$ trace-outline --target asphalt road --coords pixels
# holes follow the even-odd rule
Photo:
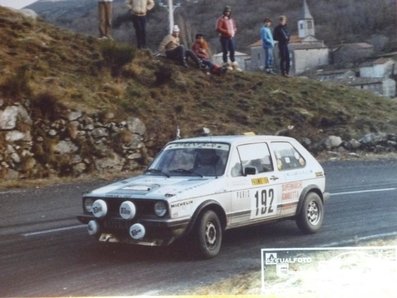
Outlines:
[[[116,244],[99,244],[88,236],[85,228],[78,223],[74,216],[81,211],[81,194],[102,184],[101,182],[78,185],[60,185],[44,188],[0,192],[0,297],[11,296],[66,296],[163,295],[186,294],[194,289],[238,274],[260,270],[260,248],[333,246],[349,245],[365,240],[397,236],[397,161],[357,162],[334,162],[325,164],[328,184],[327,190],[332,193],[331,199],[326,204],[326,216],[323,228],[317,235],[302,235],[293,221],[283,222],[230,231],[226,233],[221,253],[217,258],[210,260],[197,260],[189,254],[189,249],[182,243],[165,248],[154,248],[138,247]]]

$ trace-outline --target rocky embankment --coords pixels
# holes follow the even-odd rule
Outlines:
[[[139,169],[146,165],[149,159],[145,144],[146,125],[138,118],[131,117],[121,121],[116,121],[112,112],[89,114],[74,110],[66,109],[58,119],[32,119],[29,105],[6,105],[0,101],[0,177],[4,179],[35,178],[40,178],[52,176],[68,176],[77,177],[83,174],[98,173],[118,173],[122,171],[131,171]],[[361,151],[378,153],[391,152],[397,150],[397,134],[369,133],[358,139],[344,140],[338,136],[329,136],[320,142],[314,143],[305,137],[300,140],[309,150],[316,153],[327,152],[336,156],[343,154],[358,157],[357,151]]]
[[[0,178],[5,179],[32,178],[41,178],[51,176],[79,176],[86,173],[116,172],[134,170],[141,168],[147,163],[147,153],[144,141],[146,127],[140,119],[133,117],[128,118],[123,121],[115,121],[113,113],[87,114],[80,111],[65,110],[62,118],[50,120],[32,119],[29,107],[20,104],[4,106],[0,101]]]

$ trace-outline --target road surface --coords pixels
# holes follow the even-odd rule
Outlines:
[[[191,256],[183,243],[164,248],[135,247],[126,245],[98,243],[88,236],[85,228],[76,221],[75,216],[81,212],[81,194],[104,183],[96,182],[77,185],[56,185],[51,187],[0,192],[0,297],[11,296],[63,296],[166,295],[187,294],[194,289],[240,274],[260,270],[260,248],[335,246],[353,245],[357,241],[397,236],[397,161],[363,161],[338,162],[324,163],[328,182],[327,191],[331,192],[331,198],[326,204],[326,215],[323,228],[317,235],[302,235],[293,221],[289,221],[229,231],[225,234],[223,246],[219,256],[211,260],[198,260]]]

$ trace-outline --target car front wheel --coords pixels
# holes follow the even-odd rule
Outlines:
[[[197,246],[199,255],[204,258],[212,258],[219,254],[222,242],[222,227],[218,216],[213,210],[208,210],[203,213],[198,222],[196,228],[196,235],[194,235],[197,242]]]
[[[317,193],[311,192],[305,198],[301,209],[296,221],[298,226],[303,233],[307,234],[311,234],[317,232],[321,227],[323,222],[324,214],[324,208],[323,203],[320,197]]]

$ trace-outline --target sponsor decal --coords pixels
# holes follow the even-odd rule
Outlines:
[[[171,204],[171,208],[177,208],[187,206],[193,204],[193,200],[189,200],[189,201],[178,202],[174,203]]]
[[[302,188],[302,182],[298,181],[296,182],[292,182],[283,184],[282,187],[282,200],[297,200],[299,199],[299,195]]]
[[[266,177],[263,177],[259,178],[255,178],[251,179],[251,182],[253,186],[262,185],[270,184],[269,183],[269,179]]]
[[[317,177],[324,177],[324,172],[316,172],[315,175]]]
[[[170,208],[171,206],[171,217],[174,218],[180,217],[187,216],[191,214],[191,208],[193,204],[193,200],[186,200],[188,201],[183,201],[179,202],[171,203]]]

